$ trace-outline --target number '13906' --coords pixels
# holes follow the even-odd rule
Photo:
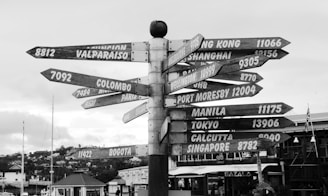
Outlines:
[[[278,118],[272,118],[270,119],[254,119],[252,124],[252,128],[278,128],[280,124]]]

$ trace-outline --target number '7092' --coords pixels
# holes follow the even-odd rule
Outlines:
[[[71,73],[61,72],[56,71],[52,70],[51,73],[51,79],[54,80],[66,82],[71,82],[72,75]]]

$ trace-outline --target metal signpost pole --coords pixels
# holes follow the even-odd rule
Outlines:
[[[154,38],[149,41],[150,64],[148,69],[149,71],[148,75],[150,90],[150,96],[148,102],[148,110],[149,114],[148,119],[148,144],[149,162],[148,193],[149,196],[168,196],[168,163],[167,148],[165,143],[160,143],[159,138],[159,134],[161,127],[166,115],[166,112],[164,108],[164,87],[165,79],[162,73],[164,64],[167,63],[167,40],[163,38],[166,34],[167,28],[165,23],[160,21],[153,21],[150,28],[151,33]],[[165,25],[160,27],[156,25]],[[161,30],[166,32],[160,32]]]

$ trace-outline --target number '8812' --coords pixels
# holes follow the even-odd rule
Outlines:
[[[36,48],[35,52],[35,56],[38,57],[54,57],[55,53],[56,50],[53,48]]]

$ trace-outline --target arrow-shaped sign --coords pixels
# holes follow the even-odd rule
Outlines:
[[[141,104],[124,114],[123,118],[123,122],[126,123],[130,122],[131,121],[148,112],[147,106],[148,102],[145,102]]]
[[[182,120],[200,118],[213,118],[217,117],[240,116],[246,116],[269,115],[280,115],[284,114],[292,109],[292,107],[284,103],[280,102],[274,102],[272,103],[262,103],[254,104],[232,105],[213,106],[201,107],[176,108],[169,109],[170,116],[172,120]]]
[[[66,71],[55,69],[49,69],[42,72],[40,73],[44,76],[49,80],[51,81],[69,84],[83,86],[93,88],[97,88],[102,89],[122,92],[135,94],[144,96],[148,96],[149,94],[149,86],[146,85],[133,83],[129,82],[106,78],[93,76],[82,74]]]
[[[104,148],[86,148],[78,150],[78,151],[71,155],[73,159],[99,159],[120,158],[124,157],[143,156],[147,156],[148,154],[148,145],[132,145],[130,146],[123,146]]]
[[[162,142],[162,141],[167,134],[169,130],[169,124],[171,121],[169,116],[167,116],[162,124],[161,129],[159,133],[159,141]]]
[[[221,62],[215,62],[211,64],[207,64],[203,66],[194,69],[190,69],[188,72],[184,71],[183,71],[176,73],[170,73],[168,74],[168,78],[170,82],[166,85],[166,89],[168,90],[173,89],[178,89],[182,86],[185,86],[186,82],[188,85],[197,79],[199,79],[195,76],[200,73],[195,74],[193,73],[198,71],[196,70],[202,70],[204,66],[205,67],[209,70],[215,70],[211,72],[207,70],[209,77],[210,78],[214,77],[217,75],[225,74],[253,68],[259,67],[269,60],[269,58],[265,56],[261,55],[250,55],[246,56]],[[218,70],[219,65],[223,65],[219,72],[215,72],[217,68]]]
[[[81,89],[77,89],[72,95],[77,98],[83,98],[88,97],[101,95],[108,94],[117,93],[117,92],[109,90],[98,89],[92,88],[79,88]],[[135,78],[127,80],[124,81],[129,82],[141,84],[148,85],[148,76],[144,76],[146,77]]]
[[[294,122],[284,117],[258,117],[254,118],[245,118],[223,119],[213,119],[199,120],[177,121],[171,121],[171,127],[170,132],[184,132],[188,131],[209,130],[234,130],[257,129],[266,129],[281,128],[289,126],[293,124]]]
[[[165,101],[165,107],[172,107],[180,105],[184,105],[194,103],[213,101],[245,97],[251,97],[255,95],[263,88],[255,84],[244,84],[242,85],[232,85],[226,88],[214,89],[195,92],[170,95],[166,96]]]
[[[166,93],[170,93],[181,89],[190,85],[209,78],[221,73],[227,73],[247,69],[258,67],[264,64],[269,58],[262,55],[250,55],[243,57],[239,58],[222,62],[216,62],[197,68],[189,73],[174,80],[169,82],[165,85],[165,89]]]
[[[257,151],[266,149],[273,145],[273,143],[269,140],[262,138],[249,138],[245,139],[237,139],[225,141],[216,142],[208,143],[186,144],[178,144],[172,145],[172,149],[171,154],[176,156],[180,155],[201,154],[209,154],[229,152],[257,152]]]
[[[263,37],[261,38],[238,38],[216,39],[204,39],[203,43],[199,49],[199,51],[208,51],[227,50],[231,50],[254,49],[279,49],[284,47],[289,44],[290,44],[290,42],[280,37]],[[170,40],[169,43],[169,49],[170,51],[174,51],[176,50],[188,41],[189,40]]]
[[[146,51],[149,49],[148,44],[147,42],[134,42],[130,43],[117,43],[101,44],[83,45],[67,46],[63,46],[58,48],[68,48],[85,49],[99,49],[103,50],[120,51]]]
[[[280,49],[275,49],[277,50],[239,50],[225,51],[205,52],[201,52],[197,51],[191,54],[181,61],[182,62],[198,62],[215,61],[219,61],[228,60],[245,56],[249,55],[260,54],[265,56],[269,58],[270,59],[280,59],[287,55],[289,53],[285,51]]]
[[[148,97],[137,95],[129,93],[119,93],[117,94],[109,95],[88,100],[83,103],[82,106],[84,109],[88,109],[105,106],[117,104],[124,103],[128,102],[141,100],[148,99]]]
[[[188,86],[185,88],[191,89],[206,90],[222,88],[225,88],[229,86],[231,86],[234,84],[220,82],[212,81],[208,81],[205,80],[198,82]]]
[[[112,50],[90,49],[82,49],[71,47],[36,47],[26,52],[36,58],[64,59],[85,60],[92,60],[115,61],[123,61],[144,62],[148,62],[148,51],[122,51]]]
[[[171,81],[166,84],[165,85],[165,90],[166,94],[176,91],[188,86],[206,79],[216,75],[221,68],[222,68],[222,64],[217,62],[209,65],[198,68],[195,71],[188,74],[180,77],[175,80]]]
[[[201,34],[197,34],[197,35],[183,45],[168,57],[168,64],[166,69],[163,70],[165,71],[171,68],[172,66],[176,64],[180,61],[186,57],[190,54],[197,50],[201,45],[201,44],[204,39],[204,38]]]
[[[233,72],[230,72],[227,74],[220,73],[215,76],[211,77],[211,79],[219,79],[236,81],[245,82],[249,82],[256,83],[262,80],[263,79],[258,73],[241,71],[237,71]],[[169,81],[176,79],[179,76],[177,75],[182,76],[194,71],[197,67],[202,66],[208,65],[210,63],[204,62],[192,62],[194,63],[190,63],[189,69],[186,69],[176,70],[174,75],[172,70],[171,74],[169,74]]]
[[[232,72],[225,74],[220,74],[222,73],[215,75],[217,76],[210,77],[213,79],[217,79],[228,80],[244,82],[249,82],[256,83],[262,80],[263,79],[258,73],[250,72],[245,72],[239,71],[237,72]]]
[[[194,133],[187,132],[183,133],[171,133],[169,134],[170,142],[168,143],[173,144],[194,143],[208,143],[224,141],[236,139],[257,138],[255,137],[268,139],[270,140],[274,143],[282,143],[286,141],[291,137],[287,134],[279,132],[231,132],[227,133],[217,132],[212,132]]]
[[[235,72],[231,72],[223,74],[224,73],[220,73],[210,78],[211,79],[217,79],[234,81],[243,82],[247,82],[256,83],[262,80],[263,78],[258,73],[241,71],[237,71]],[[183,76],[196,70],[197,69],[193,66],[191,66],[191,69],[187,70],[170,73],[168,75],[168,80],[171,81],[172,81],[180,77],[181,76]],[[208,63],[205,64],[208,65]]]

